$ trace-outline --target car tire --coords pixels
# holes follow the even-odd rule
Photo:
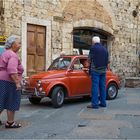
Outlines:
[[[107,100],[112,100],[116,98],[118,94],[118,86],[114,83],[109,83],[109,85],[107,87]]]
[[[58,108],[62,106],[64,102],[65,92],[64,94],[64,89],[62,87],[58,86],[54,88],[52,92],[51,98],[53,107],[56,108]]]
[[[30,103],[35,104],[39,104],[41,100],[41,98],[33,97],[29,97],[29,99]]]

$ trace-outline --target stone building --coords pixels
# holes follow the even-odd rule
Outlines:
[[[53,59],[59,56],[60,52],[64,50],[67,54],[80,53],[87,53],[91,44],[91,39],[93,35],[99,35],[103,44],[108,48],[112,70],[118,74],[123,80],[125,76],[126,77],[137,77],[139,73],[140,67],[139,59],[140,57],[140,4],[139,0],[0,0],[0,35],[4,35],[8,36],[12,34],[16,34],[21,36],[22,41],[22,45],[21,56],[22,62],[25,68],[25,75],[34,73],[40,71],[45,70],[49,65]]]

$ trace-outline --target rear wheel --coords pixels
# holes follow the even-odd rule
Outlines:
[[[51,97],[52,101],[52,105],[56,108],[58,108],[62,106],[63,104],[65,95],[64,90],[62,87],[58,86],[53,89]]]
[[[41,98],[33,97],[29,97],[29,99],[30,103],[35,104],[39,104],[41,100]]]
[[[109,83],[108,87],[107,88],[107,98],[108,100],[112,100],[116,98],[118,93],[118,86],[114,83]]]

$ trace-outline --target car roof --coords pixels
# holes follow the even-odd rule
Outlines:
[[[61,56],[64,57],[77,58],[87,58],[89,56],[87,55],[63,55],[65,56]]]

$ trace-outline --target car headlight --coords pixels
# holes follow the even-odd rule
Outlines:
[[[29,84],[28,77],[22,77],[22,84],[23,86],[27,86]]]
[[[39,80],[37,82],[37,86],[40,87],[42,82]]]
[[[41,93],[43,90],[43,88],[41,87],[38,89]]]

